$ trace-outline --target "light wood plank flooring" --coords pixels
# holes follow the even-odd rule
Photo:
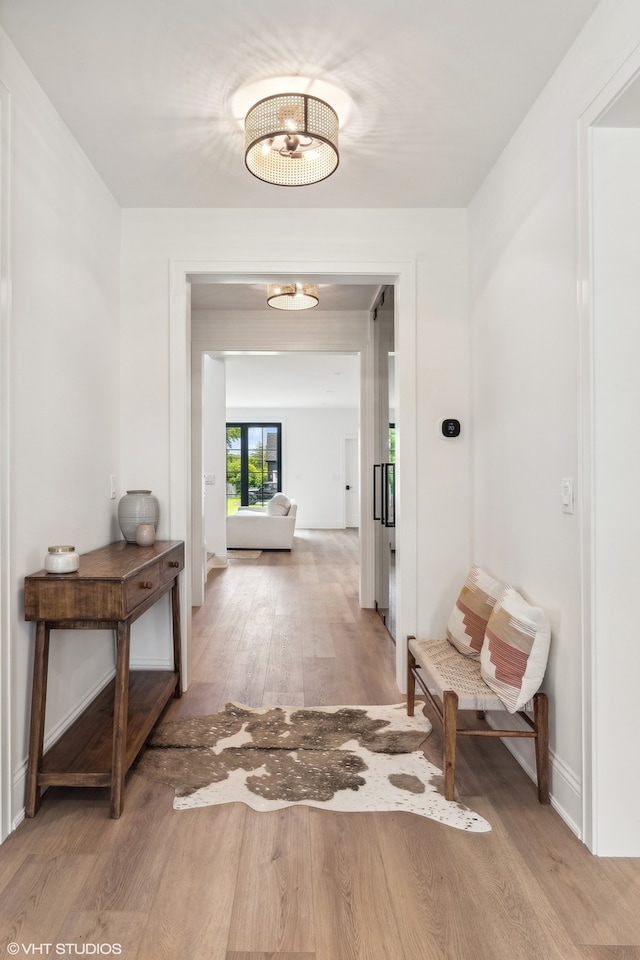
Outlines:
[[[493,824],[491,834],[467,834],[410,814],[336,814],[299,806],[275,813],[257,813],[237,804],[174,813],[171,789],[129,774],[122,819],[109,820],[107,791],[49,789],[37,818],[24,822],[0,849],[0,958],[11,941],[19,945],[17,956],[55,954],[56,944],[70,945],[57,955],[77,956],[85,946],[99,944],[101,957],[116,943],[124,960],[453,960],[640,960],[640,860],[594,859],[552,810],[538,804],[534,787],[500,742],[471,739],[461,745],[459,787],[462,800]],[[357,604],[357,538],[353,532],[299,531],[293,553],[264,553],[256,560],[233,561],[210,574],[205,605],[195,613],[190,690],[169,708],[172,716],[214,712],[231,699],[253,705],[278,703],[296,705],[398,702],[393,645],[377,616]],[[425,747],[429,758],[440,764],[440,736],[436,726]]]

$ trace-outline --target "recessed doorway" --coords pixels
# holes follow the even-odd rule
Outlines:
[[[399,635],[416,630],[417,606],[417,492],[416,488],[417,462],[416,369],[414,360],[417,335],[416,290],[416,264],[415,260],[303,261],[194,261],[171,261],[170,266],[169,338],[170,382],[169,482],[171,493],[169,513],[170,536],[193,543],[192,522],[199,512],[193,509],[194,477],[198,478],[196,497],[201,485],[191,459],[191,409],[200,388],[197,358],[207,350],[274,349],[269,326],[258,328],[247,318],[239,325],[225,326],[223,342],[215,342],[198,327],[191,312],[191,285],[201,282],[265,282],[275,275],[300,276],[335,283],[392,284],[395,288],[395,326],[403,346],[396,375],[399,386],[396,421],[399,442],[403,438],[403,470],[397,486],[402,508],[396,519],[398,540],[403,545],[396,559],[396,588]],[[374,606],[372,529],[370,524],[360,529],[361,564],[360,598],[362,606]],[[184,584],[186,601],[183,607],[184,654],[187,672],[191,630],[190,611],[193,598],[193,573],[201,559],[188,550]],[[341,349],[361,349],[349,345],[351,328],[338,316],[331,325],[317,324],[319,339],[329,334],[339,339]],[[372,359],[367,347],[361,354],[363,421],[371,405]],[[363,422],[360,457],[367,468],[374,462],[371,425]],[[396,675],[401,691],[406,686],[406,649],[402,643],[396,646]],[[362,517],[371,515],[371,493],[366,484],[361,491]]]

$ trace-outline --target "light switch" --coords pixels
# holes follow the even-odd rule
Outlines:
[[[574,504],[573,481],[571,478],[565,478],[561,480],[561,500],[563,513],[573,514],[574,510]]]
[[[213,474],[209,474],[205,473],[204,476],[204,481],[206,485],[214,485],[215,483],[215,475]]]

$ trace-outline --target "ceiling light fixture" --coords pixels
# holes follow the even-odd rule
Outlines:
[[[289,284],[268,284],[267,291],[267,304],[276,309],[293,311],[311,309],[319,304],[319,289],[317,284],[308,283],[304,284],[295,283]]]
[[[249,171],[260,180],[280,186],[300,186],[312,184],[327,178],[335,171],[339,163],[338,140],[339,123],[336,112],[323,100],[301,93],[285,93],[264,98],[249,109],[245,119],[245,162]]]

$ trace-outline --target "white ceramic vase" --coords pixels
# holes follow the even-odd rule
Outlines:
[[[149,490],[129,490],[120,500],[118,506],[118,520],[123,536],[127,542],[135,543],[138,526],[142,524],[152,524],[155,532],[159,518],[159,501]]]

